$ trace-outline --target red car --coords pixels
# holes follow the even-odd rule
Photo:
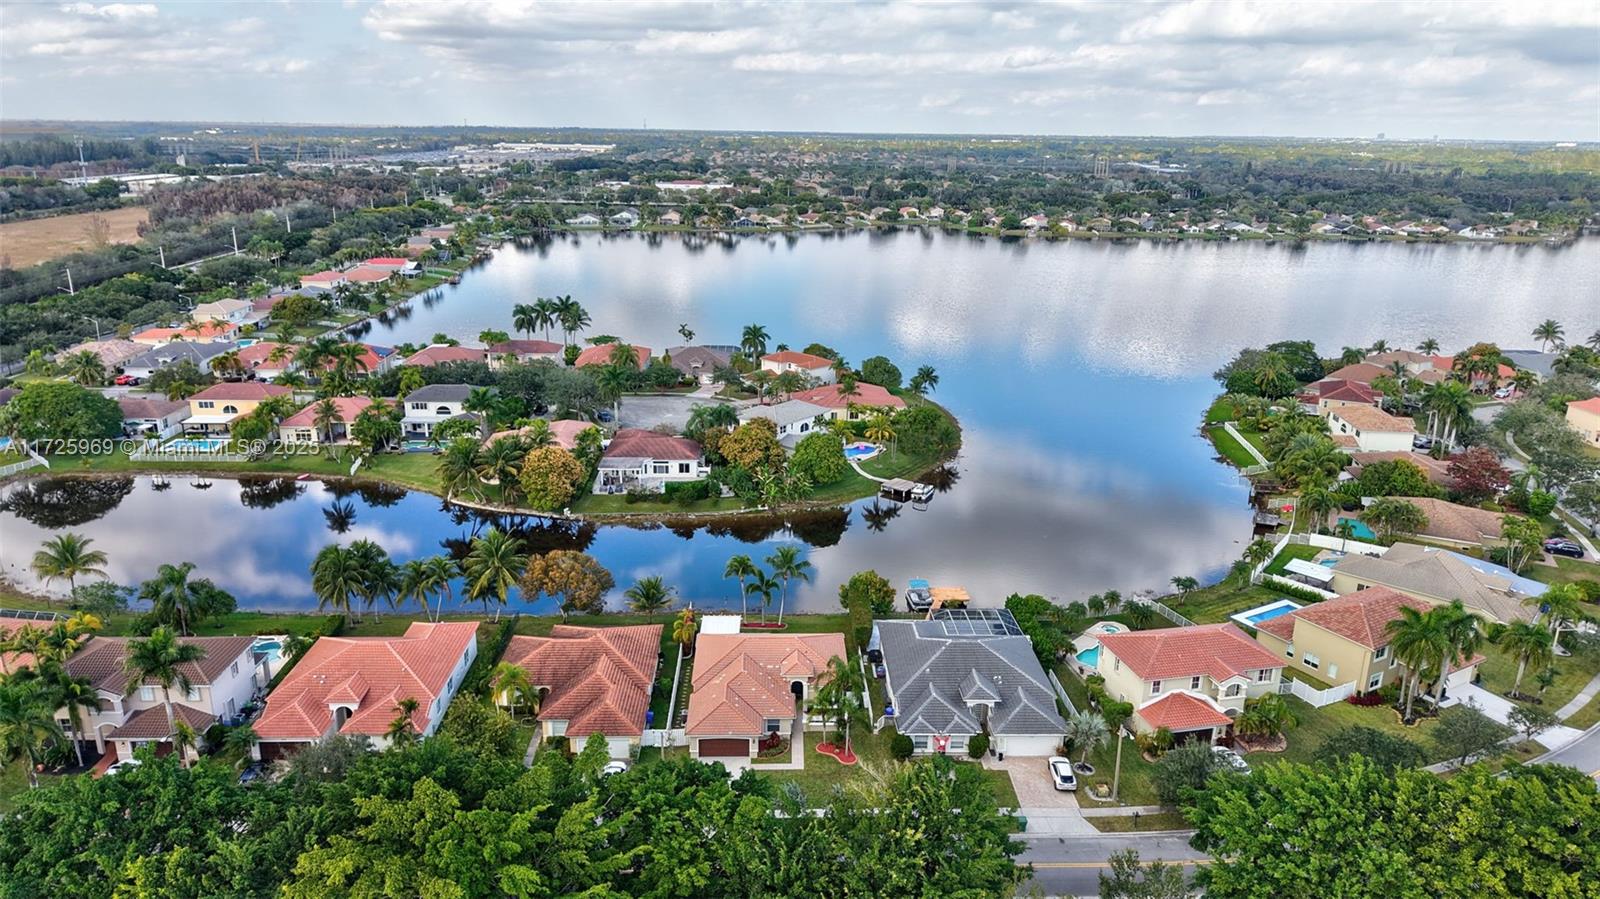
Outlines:
[[[137,377],[127,374],[123,374],[114,379],[114,384],[118,386],[138,386],[142,381]]]

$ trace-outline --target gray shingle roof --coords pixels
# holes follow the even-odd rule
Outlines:
[[[474,385],[456,384],[432,384],[420,388],[405,397],[405,402],[464,402],[474,389]]]
[[[215,342],[201,343],[186,341],[174,341],[146,351],[121,363],[124,368],[156,368],[184,360],[192,361],[203,368],[206,361],[227,351],[237,349],[237,344],[230,342]]]
[[[1055,695],[1027,637],[980,635],[950,635],[939,621],[879,621],[876,626],[882,645],[889,684],[896,710],[898,731],[910,735],[972,734],[981,731],[976,709],[967,703],[990,703],[989,732],[998,735],[1050,735],[1065,732],[1065,722],[1056,711]]]

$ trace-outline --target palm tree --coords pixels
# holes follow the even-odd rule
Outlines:
[[[518,437],[502,437],[483,447],[477,455],[475,470],[480,481],[497,483],[506,498],[513,499],[520,493],[520,471],[528,449]]]
[[[1246,707],[1236,720],[1236,730],[1246,736],[1278,736],[1298,723],[1295,715],[1280,695],[1269,693],[1247,703]]]
[[[933,366],[929,365],[921,365],[908,383],[909,389],[919,395],[923,395],[936,389],[940,379]]]
[[[1542,596],[1526,598],[1523,602],[1540,610],[1537,620],[1548,622],[1555,640],[1559,641],[1561,633],[1578,628],[1580,624],[1593,619],[1585,604],[1584,595],[1577,584],[1565,584],[1548,587]]]
[[[1457,658],[1469,660],[1485,640],[1476,617],[1466,610],[1460,600],[1454,600],[1449,605],[1436,607],[1430,611],[1435,615],[1447,650],[1441,654],[1440,671],[1435,693],[1435,705],[1444,699],[1445,682],[1449,675],[1452,661]]]
[[[440,600],[434,612],[434,620],[438,620],[445,603],[453,600],[453,579],[460,575],[459,566],[447,556],[431,556],[423,562],[427,572],[426,581],[429,592],[439,594]]]
[[[559,320],[560,306],[558,302],[549,298],[537,298],[532,307],[532,311],[535,325],[543,329],[546,341],[550,336],[549,331]]]
[[[1596,330],[1586,341],[1586,345],[1592,350],[1596,352],[1600,352],[1600,330]]]
[[[77,636],[87,633],[96,633],[103,629],[103,622],[99,616],[87,611],[79,610],[71,615],[65,623],[66,631],[73,636]]]
[[[492,672],[490,681],[496,704],[506,706],[513,714],[526,703],[533,693],[527,670],[521,666],[507,661],[502,661],[496,665]]]
[[[1344,365],[1351,365],[1359,363],[1363,360],[1366,354],[1362,348],[1356,347],[1346,346],[1341,349],[1340,362]]]
[[[750,592],[761,597],[761,622],[764,626],[767,608],[770,604],[774,594],[778,592],[781,586],[780,582],[763,571],[757,570],[750,587]]]
[[[685,431],[690,434],[697,435],[713,429],[730,430],[739,425],[738,410],[729,403],[711,403],[709,404],[695,404],[691,409]]]
[[[469,437],[459,437],[446,446],[437,463],[438,476],[447,497],[462,493],[481,496],[481,483],[478,472],[478,443]]]
[[[214,356],[209,363],[209,367],[212,373],[223,380],[234,380],[242,377],[247,370],[236,350],[231,350]]]
[[[695,636],[698,630],[698,623],[696,615],[692,608],[684,608],[673,623],[671,636],[675,642],[679,643],[684,656],[693,656]]]
[[[72,727],[73,746],[79,767],[83,766],[82,742],[84,738],[83,715],[84,711],[99,712],[102,706],[98,690],[88,678],[71,676],[60,665],[51,665],[49,677],[56,706],[65,710]]]
[[[827,716],[841,733],[844,753],[848,755],[851,747],[850,728],[851,722],[861,714],[861,704],[858,698],[865,688],[860,670],[838,656],[831,656],[820,679],[817,694],[817,705],[825,709]]]
[[[523,430],[521,438],[527,450],[538,449],[554,445],[556,441],[549,422],[543,418],[535,420]]]
[[[666,586],[661,576],[653,575],[638,580],[635,585],[624,591],[624,596],[628,601],[630,608],[639,613],[655,613],[669,608],[674,602],[674,589]]]
[[[863,433],[868,440],[881,445],[887,445],[893,442],[896,436],[896,432],[892,426],[889,416],[885,414],[877,414],[867,424]]]
[[[1388,351],[1389,347],[1386,340],[1380,338],[1371,345],[1369,352],[1373,354],[1380,354]]]
[[[103,385],[106,379],[106,371],[104,363],[100,356],[91,350],[83,350],[68,355],[62,363],[62,372],[82,387],[97,387]]]
[[[1311,487],[1304,489],[1300,497],[1299,507],[1306,511],[1316,532],[1321,534],[1325,529],[1329,515],[1340,508],[1342,504],[1339,495],[1321,487]]]
[[[408,696],[397,701],[394,710],[397,714],[384,733],[392,746],[410,742],[415,738],[416,730],[413,718],[420,706],[419,702],[416,698]]]
[[[124,692],[130,694],[146,683],[152,681],[161,687],[163,704],[169,728],[175,728],[176,720],[174,716],[170,694],[172,686],[176,683],[186,694],[192,687],[186,670],[189,666],[196,665],[205,657],[206,650],[200,645],[181,642],[171,628],[163,626],[155,629],[147,640],[133,640],[128,644],[125,666],[128,676]]]
[[[1403,680],[1404,706],[1404,721],[1413,721],[1412,708],[1414,698],[1419,689],[1422,678],[1434,661],[1442,657],[1448,648],[1447,640],[1435,616],[1408,606],[1398,608],[1399,616],[1386,624],[1385,629],[1389,635],[1391,650],[1395,656],[1407,669]]]
[[[1429,337],[1421,341],[1417,346],[1417,351],[1425,354],[1432,355],[1438,354],[1440,347],[1439,343],[1436,339]]]
[[[560,299],[561,309],[558,316],[562,328],[569,342],[572,335],[580,332],[589,326],[592,322],[588,312],[578,303],[569,296],[565,296]]]
[[[1470,423],[1473,406],[1470,388],[1458,381],[1448,380],[1431,385],[1423,397],[1423,406],[1427,410],[1430,424],[1429,434],[1443,441],[1447,447],[1453,447],[1458,431]]]
[[[1518,665],[1511,693],[1512,697],[1519,696],[1520,683],[1529,664],[1539,669],[1548,666],[1553,659],[1554,634],[1541,625],[1517,620],[1501,632],[1497,642],[1501,649],[1517,660]]]
[[[172,722],[171,742],[180,761],[180,766],[185,769],[190,768],[190,761],[188,755],[189,749],[198,746],[199,737],[194,728],[185,720],[180,718]]]
[[[30,788],[38,788],[38,767],[48,743],[63,736],[60,726],[55,717],[56,705],[40,680],[12,681],[0,685],[0,756],[9,761],[22,761],[25,765]]]
[[[791,545],[779,546],[765,561],[782,582],[782,594],[777,624],[782,625],[788,584],[791,579],[797,579],[807,583],[811,581],[812,564],[800,556],[799,549]]]
[[[366,577],[358,557],[347,548],[332,543],[319,552],[312,565],[312,590],[318,598],[318,611],[331,607],[342,612],[348,625],[356,608],[355,602],[365,591]]]
[[[517,583],[527,566],[528,556],[522,552],[522,541],[492,527],[482,535],[473,539],[468,553],[462,565],[468,598],[483,602],[486,616],[489,602],[493,598],[497,603],[494,620],[498,621],[501,609],[507,604],[509,589]]]
[[[420,604],[425,618],[431,621],[433,617],[428,602],[428,598],[432,591],[431,581],[426,561],[422,559],[411,559],[402,564],[399,569],[400,585],[396,595],[398,603],[402,605],[406,602],[414,599]]]
[[[678,332],[683,340],[687,343],[692,343],[695,336],[695,332],[689,328],[687,323],[681,323],[678,327]]]
[[[1180,604],[1187,596],[1191,592],[1199,588],[1199,581],[1195,578],[1191,576],[1178,576],[1171,578],[1170,582],[1179,595]]]
[[[770,335],[764,326],[757,324],[753,324],[743,327],[740,347],[751,359],[766,355],[768,342]]]
[[[1546,319],[1533,329],[1530,335],[1541,341],[1547,353],[1552,346],[1559,348],[1564,345],[1564,329],[1555,319]]]
[[[386,551],[374,541],[362,539],[352,543],[350,549],[357,562],[363,576],[362,598],[368,610],[378,609],[381,603],[386,603],[393,609],[402,586],[399,570]],[[374,616],[381,620],[381,609]]]
[[[1072,743],[1074,748],[1082,750],[1079,765],[1086,765],[1088,756],[1092,750],[1106,742],[1111,736],[1110,730],[1103,716],[1091,711],[1086,710],[1075,713],[1066,720],[1066,736]]]
[[[164,563],[159,566],[156,577],[141,584],[137,594],[139,600],[150,603],[152,617],[161,623],[175,624],[183,635],[188,635],[190,623],[203,615],[204,597],[196,585],[189,582],[189,576],[196,567],[191,561],[176,564]]]
[[[229,728],[224,738],[223,746],[228,751],[238,753],[241,757],[241,763],[250,757],[252,748],[260,741],[259,736],[250,724],[246,723]]]
[[[1352,538],[1355,534],[1355,524],[1348,519],[1340,519],[1334,527],[1334,534],[1341,539],[1341,552],[1347,551],[1348,540]]]
[[[805,387],[806,379],[800,372],[791,369],[779,373],[772,381],[772,388],[786,398]]]
[[[32,570],[48,584],[59,578],[66,578],[69,583],[69,594],[75,591],[75,580],[77,576],[92,576],[107,577],[106,573],[100,566],[107,564],[107,555],[102,551],[88,549],[93,540],[74,533],[63,533],[44,542],[41,549],[34,554],[31,564]]]
[[[620,417],[620,398],[632,383],[633,372],[626,368],[614,364],[601,367],[596,375],[595,382],[602,401],[612,406],[613,417]]]
[[[313,425],[330,451],[334,440],[334,426],[340,422],[340,413],[338,405],[330,398],[326,398],[319,401],[314,407],[314,414]]]
[[[526,334],[531,337],[533,331],[539,328],[540,322],[534,306],[529,304],[514,304],[512,312],[512,324],[515,331]]]
[[[746,578],[755,576],[760,573],[760,569],[756,566],[748,555],[740,554],[730,558],[724,570],[723,578],[736,578],[739,583],[741,599],[741,617],[747,615],[746,600],[748,594],[746,588]]]

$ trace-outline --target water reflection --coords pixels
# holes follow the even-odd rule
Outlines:
[[[57,529],[84,525],[99,519],[116,509],[134,489],[134,479],[130,477],[96,477],[36,480],[24,482],[6,491],[0,502],[0,511],[45,529]]]

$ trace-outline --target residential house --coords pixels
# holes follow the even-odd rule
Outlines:
[[[173,719],[167,717],[162,686],[148,678],[130,692],[127,663],[133,638],[93,636],[68,658],[63,666],[71,677],[87,679],[96,691],[103,707],[97,711],[82,711],[83,740],[93,741],[100,752],[114,752],[117,759],[129,759],[138,748],[153,744],[159,753],[170,752],[175,720],[183,720],[201,737],[213,724],[234,719],[268,679],[253,650],[253,636],[210,637],[179,637],[179,643],[200,647],[204,654],[198,661],[179,665],[179,672],[188,680],[188,690],[175,683],[170,691]],[[64,708],[55,715],[69,735],[74,728]],[[190,758],[199,757],[191,748]]]
[[[1491,378],[1486,373],[1476,372],[1471,375],[1468,381],[1469,386],[1474,392],[1487,393],[1496,388],[1510,384],[1516,373],[1515,369],[1503,363],[1497,363],[1495,376]],[[1455,358],[1450,356],[1433,356],[1434,370],[1448,374],[1455,368]]]
[[[1370,385],[1374,379],[1385,376],[1393,376],[1393,372],[1386,367],[1366,362],[1347,365],[1326,374],[1324,380],[1350,381]]]
[[[345,273],[337,270],[326,270],[301,277],[300,284],[304,288],[320,291],[331,291],[344,284],[349,283]]]
[[[330,398],[336,408],[336,418],[326,431],[317,424],[318,409],[322,401],[314,401],[279,423],[279,441],[285,444],[319,446],[325,443],[347,444],[352,441],[352,427],[358,415],[373,404],[373,400],[368,396]]]
[[[1018,756],[1048,756],[1058,754],[1067,725],[1056,708],[1056,696],[1030,641],[1002,609],[999,627],[972,628],[966,620],[875,621],[873,642],[881,647],[885,669],[884,687],[897,732],[911,737],[916,753],[965,753],[971,737],[988,732],[994,752]]]
[[[582,367],[611,364],[611,357],[617,344],[601,344],[588,347],[581,351],[575,362],[575,367]],[[641,371],[648,366],[652,351],[649,347],[634,345],[632,347],[637,362],[637,366]]]
[[[198,321],[181,327],[159,327],[146,329],[134,334],[130,338],[133,342],[152,347],[156,347],[177,341],[216,342],[225,342],[235,340],[239,331],[239,325],[225,321]]]
[[[272,341],[257,341],[236,351],[241,363],[253,377],[263,380],[272,380],[297,367],[295,360],[296,349],[294,345],[277,343]]]
[[[149,346],[125,339],[113,338],[104,340],[87,341],[74,346],[65,351],[66,355],[87,351],[95,353],[100,359],[105,368],[109,371],[121,368],[125,362],[149,351]]]
[[[366,736],[380,749],[388,746],[387,732],[400,715],[399,701],[413,698],[419,705],[411,717],[411,729],[419,736],[432,736],[477,654],[476,621],[455,622],[413,622],[401,637],[320,637],[302,656],[268,697],[264,711],[254,726],[260,741],[252,750],[252,757],[269,762],[292,754],[306,745],[336,734]]]
[[[354,374],[359,377],[387,372],[396,365],[400,357],[393,348],[361,343],[362,352],[356,359]],[[320,364],[319,370],[325,373],[333,370],[338,364],[330,358]]]
[[[421,273],[421,266],[413,260],[403,257],[373,257],[364,261],[363,266],[368,269],[386,271],[406,277],[413,277]]]
[[[662,492],[668,483],[702,480],[710,473],[700,444],[692,440],[639,429],[620,429],[606,446],[599,463],[594,486],[595,493],[617,493],[632,489]]]
[[[1417,466],[1423,471],[1429,482],[1447,489],[1453,489],[1456,485],[1456,479],[1449,475],[1450,458],[1439,459],[1427,454],[1408,451],[1359,452],[1348,452],[1351,462],[1344,471],[1351,478],[1359,478],[1364,466],[1378,462],[1403,460]]]
[[[445,344],[433,344],[418,351],[399,364],[411,366],[433,366],[449,362],[486,362],[486,351],[480,348],[456,346]]]
[[[1230,735],[1233,720],[1243,709],[1247,699],[1277,692],[1285,662],[1230,624],[1218,624],[1099,635],[1100,647],[1096,670],[1105,680],[1105,690],[1115,699],[1135,705],[1132,722],[1137,733],[1149,733],[1165,728],[1179,741],[1202,740],[1211,744]]]
[[[602,220],[597,216],[591,213],[583,213],[575,217],[566,219],[565,222],[568,225],[582,227],[593,227],[602,225]]]
[[[839,634],[766,634],[710,633],[703,631],[697,636],[686,729],[692,757],[708,761],[723,758],[746,760],[755,756],[760,742],[774,735],[789,736],[791,740],[803,740],[801,712],[807,699],[813,695],[832,658],[847,658],[844,637]]]
[[[203,372],[208,371],[211,358],[237,348],[235,343],[205,343],[182,340],[163,344],[124,361],[122,368],[124,373],[141,380],[148,379],[156,371],[178,362],[187,361],[192,363]]]
[[[1022,219],[1021,222],[1022,226],[1030,230],[1035,230],[1049,226],[1049,221],[1048,217],[1042,213],[1037,213]]]
[[[1434,369],[1434,357],[1423,353],[1406,350],[1393,350],[1369,355],[1362,362],[1378,366],[1392,372],[1393,363],[1399,362],[1408,373],[1413,374]]]
[[[758,418],[769,419],[776,425],[778,441],[791,451],[801,438],[819,429],[817,420],[828,416],[830,410],[825,406],[801,400],[792,399],[769,405],[753,405],[739,411],[739,420],[743,423]]]
[[[1362,382],[1333,379],[1324,379],[1308,385],[1302,389],[1298,396],[1302,410],[1308,413],[1323,416],[1331,409],[1357,405],[1379,407],[1383,394]]]
[[[801,401],[824,407],[828,418],[855,420],[873,415],[876,410],[892,411],[906,407],[905,401],[880,386],[858,381],[855,395],[844,397],[838,384],[830,384],[796,392],[790,395],[790,401]]]
[[[637,226],[640,220],[639,213],[633,209],[626,209],[609,216],[608,220],[610,224],[625,228],[631,228]]]
[[[897,210],[899,215],[902,219],[909,219],[914,220],[922,217],[917,207],[911,206],[902,206]]]
[[[1410,451],[1416,435],[1411,418],[1394,416],[1374,406],[1350,404],[1329,408],[1326,413],[1330,432],[1336,438],[1340,436],[1352,437],[1357,447],[1364,452],[1395,451]]]
[[[563,362],[564,348],[561,344],[545,340],[531,339],[512,339],[490,345],[486,350],[486,361],[491,369],[499,369],[510,363],[530,363],[540,360],[545,360],[557,363]]]
[[[436,249],[435,239],[426,235],[408,237],[402,251],[406,256],[414,258]]]
[[[1502,540],[1502,514],[1433,498],[1419,497],[1402,497],[1404,501],[1416,506],[1428,519],[1427,525],[1417,532],[1417,536],[1436,542],[1464,548],[1499,544]]]
[[[293,397],[289,387],[261,382],[246,381],[217,383],[189,397],[190,414],[183,424],[186,432],[204,434],[229,434],[234,420],[253,411],[264,401],[273,397]]]
[[[455,235],[456,231],[456,225],[449,225],[433,226],[422,230],[419,236],[431,240],[447,241]]]
[[[385,282],[390,280],[394,277],[396,270],[385,267],[374,267],[363,265],[358,265],[344,273],[347,280],[352,284],[360,286]]]
[[[1388,624],[1400,618],[1401,607],[1425,612],[1431,604],[1387,587],[1374,587],[1306,606],[1257,624],[1256,640],[1290,666],[1332,685],[1353,684],[1357,694],[1370,693],[1400,679],[1407,669],[1391,652]],[[1472,683],[1484,655],[1476,655],[1452,665],[1446,688]]]
[[[1388,587],[1438,606],[1460,599],[1467,609],[1487,621],[1505,623],[1532,620],[1536,610],[1526,600],[1544,594],[1545,584],[1515,574],[1505,567],[1448,550],[1408,543],[1395,543],[1380,557],[1351,553],[1340,559],[1332,568],[1334,576],[1329,589],[1344,594],[1375,587]]]
[[[646,723],[653,685],[661,660],[662,624],[615,627],[586,627],[558,624],[545,636],[511,636],[501,661],[520,667],[528,674],[529,685],[538,695],[539,739],[565,736],[575,751],[595,732],[605,735],[611,758],[628,759],[635,754]]]
[[[224,299],[212,302],[198,304],[192,312],[192,317],[196,322],[219,321],[242,325],[253,309],[253,305],[250,301],[238,299]]]
[[[562,419],[548,422],[549,431],[552,437],[554,446],[571,451],[576,449],[579,435],[585,431],[596,429],[596,425],[590,422],[579,420]],[[492,434],[483,442],[490,445],[503,437],[518,436],[528,433],[532,430],[531,426],[522,428],[499,431]]]
[[[675,227],[681,225],[683,220],[682,213],[676,209],[672,209],[662,214],[658,219],[659,225]]]
[[[785,350],[762,356],[760,362],[761,370],[770,372],[776,375],[791,371],[797,372],[822,384],[826,384],[835,382],[834,360],[808,353]]]
[[[467,412],[463,405],[476,387],[465,384],[433,384],[424,386],[406,396],[404,400],[402,426],[404,434],[410,438],[428,438],[439,424],[452,419],[464,417],[478,418],[476,414]]]
[[[702,385],[712,384],[715,371],[730,366],[732,355],[736,348],[730,347],[700,345],[675,347],[667,350],[664,356],[674,367],[686,376],[695,380]]]
[[[182,431],[182,426],[189,413],[189,405],[186,401],[170,400],[156,394],[127,394],[116,398],[123,420],[123,433],[129,435],[145,435],[161,439],[174,436]]]
[[[1565,421],[1589,446],[1600,447],[1600,397],[1567,403]]]
[[[945,210],[939,206],[932,206],[925,215],[928,220],[937,221],[943,220],[945,216]]]

